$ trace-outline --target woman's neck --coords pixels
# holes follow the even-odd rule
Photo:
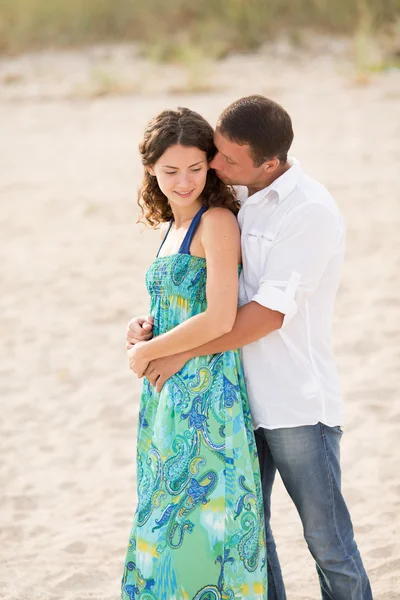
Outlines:
[[[202,204],[200,200],[199,200],[194,203],[186,207],[181,206],[177,206],[173,203],[171,203],[171,207],[175,224],[175,228],[178,229],[186,222],[193,219],[194,217],[201,208]]]

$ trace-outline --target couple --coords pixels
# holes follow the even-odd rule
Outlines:
[[[150,319],[132,319],[127,335],[129,363],[136,375],[144,378],[139,417],[137,459],[138,501],[122,581],[122,600],[285,600],[286,594],[270,524],[272,487],[277,469],[301,517],[306,542],[316,563],[323,600],[372,600],[371,588],[354,537],[350,516],[341,492],[340,447],[342,416],[342,399],[330,343],[332,314],[344,253],[344,229],[341,215],[326,189],[303,172],[296,161],[287,157],[294,136],[290,117],[280,105],[259,95],[238,99],[220,115],[215,132],[201,116],[187,109],[162,112],[150,122],[140,147],[145,173],[139,196],[143,214],[152,227],[161,224],[162,244],[145,280],[151,298]],[[245,186],[248,197],[240,204],[231,185]]]

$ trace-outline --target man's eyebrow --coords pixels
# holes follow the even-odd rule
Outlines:
[[[189,166],[188,168],[192,168],[192,167],[196,166],[205,162],[206,161],[202,160]],[[174,166],[168,165],[162,165],[162,167],[167,168],[173,169],[177,169],[179,168]]]

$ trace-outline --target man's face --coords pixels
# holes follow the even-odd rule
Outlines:
[[[262,178],[265,171],[264,164],[259,167],[255,167],[248,145],[240,145],[231,141],[225,137],[216,129],[214,136],[214,142],[217,148],[217,153],[210,163],[210,167],[214,169],[218,177],[225,183],[235,185],[251,186]]]

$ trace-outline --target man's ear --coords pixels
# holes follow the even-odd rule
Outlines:
[[[280,162],[278,158],[276,158],[278,157],[274,158],[265,162],[264,165],[264,170],[267,171],[272,172],[278,168],[280,164]]]

